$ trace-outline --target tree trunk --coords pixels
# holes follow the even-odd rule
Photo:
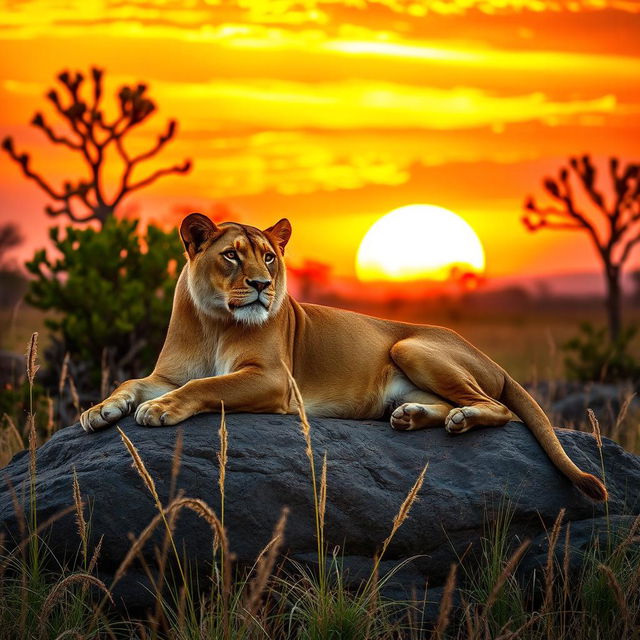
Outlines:
[[[98,204],[94,209],[94,214],[100,222],[101,227],[103,227],[105,223],[114,213],[114,207],[110,205],[104,204]]]
[[[607,265],[606,272],[606,280],[607,288],[606,305],[610,339],[613,343],[619,338],[621,330],[621,322],[622,312],[621,308],[622,302],[621,293],[620,276],[621,272],[618,266],[611,265]]]

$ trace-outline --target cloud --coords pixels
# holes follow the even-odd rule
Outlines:
[[[471,14],[499,15],[553,13],[581,13],[611,10],[633,14],[640,13],[640,7],[635,0],[379,0],[302,0],[237,0],[223,3],[219,0],[194,0],[188,3],[170,2],[163,0],[140,0],[136,1],[102,0],[91,2],[72,0],[62,3],[45,0],[25,0],[0,6],[0,38],[27,38],[54,34],[62,37],[85,34],[89,31],[105,34],[115,32],[128,37],[168,37],[206,40],[220,35],[217,25],[260,25],[270,28],[316,28],[324,30],[352,21],[381,26],[398,17],[408,21],[421,19],[426,16],[457,16]]]
[[[312,84],[274,80],[248,79],[202,83],[155,82],[152,91],[168,111],[179,113],[200,113],[196,118],[230,128],[291,129],[466,129],[484,127],[501,127],[510,123],[537,121],[555,124],[569,121],[583,114],[612,114],[618,105],[615,96],[607,94],[591,99],[553,100],[540,91],[515,95],[496,95],[478,88],[462,87],[447,89],[355,80],[345,82]]]

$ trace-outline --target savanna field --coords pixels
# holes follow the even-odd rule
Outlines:
[[[0,5],[0,640],[640,640],[640,84],[640,4],[627,0],[250,0],[174,2],[25,0]],[[284,379],[297,414],[201,413],[176,426],[147,429],[127,414],[97,433],[84,433],[77,420],[126,381],[152,372],[166,336],[178,275],[210,237],[185,233],[180,224],[194,211],[206,215],[205,230],[230,220],[264,231],[288,229],[260,260],[261,274],[284,253],[289,292],[296,300],[357,311],[374,317],[452,328],[500,365],[538,401],[572,462],[604,483],[609,499],[598,503],[581,494],[543,450],[539,436],[515,421],[455,435],[443,428],[398,432],[385,421],[307,416],[295,371]],[[258,298],[226,312],[247,311],[273,282],[249,283],[242,252],[234,244],[215,258]]]

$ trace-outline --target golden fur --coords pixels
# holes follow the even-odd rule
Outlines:
[[[202,214],[192,214],[183,221],[180,231],[189,259],[178,280],[167,337],[152,375],[123,383],[106,400],[81,415],[81,425],[88,431],[104,428],[135,410],[136,422],[150,426],[173,425],[199,412],[219,411],[222,400],[228,412],[293,413],[297,411],[282,362],[291,370],[300,388],[309,415],[374,420],[390,413],[391,426],[399,431],[444,426],[449,433],[459,434],[477,425],[502,426],[516,414],[529,427],[556,466],[591,499],[606,500],[606,489],[598,479],[581,471],[565,454],[546,415],[530,395],[498,365],[452,330],[440,327],[389,321],[329,307],[298,303],[287,295],[283,254],[292,230],[286,218],[264,231],[234,223],[215,224]]]

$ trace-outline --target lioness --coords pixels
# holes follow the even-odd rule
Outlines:
[[[234,222],[215,224],[203,214],[194,213],[185,218],[180,229],[188,260],[178,280],[167,337],[153,373],[145,378],[124,382],[107,399],[82,414],[81,426],[89,432],[107,427],[134,410],[137,423],[151,426],[172,425],[201,412],[220,411],[221,400],[230,412],[294,413],[297,409],[289,387],[284,362],[297,381],[309,415],[358,419],[377,419],[390,412],[391,427],[401,431],[443,426],[450,434],[460,434],[478,425],[502,426],[512,418],[512,411],[526,423],[558,469],[592,500],[605,500],[608,492],[598,478],[581,471],[566,455],[546,415],[532,397],[498,365],[452,330],[379,319],[339,309],[310,304],[300,304],[287,295],[284,251],[291,234],[291,224],[284,218],[264,231]]]

